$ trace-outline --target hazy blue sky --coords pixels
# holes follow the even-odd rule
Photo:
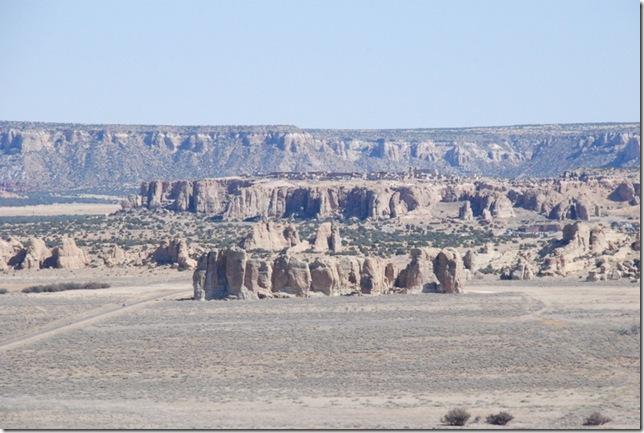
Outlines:
[[[292,124],[308,128],[406,128],[615,121],[638,121],[640,91],[639,0],[443,0],[207,1],[60,1],[0,0],[0,120],[146,124]]]

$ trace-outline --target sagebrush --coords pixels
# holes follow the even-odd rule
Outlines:
[[[40,285],[33,286],[27,287],[22,290],[23,293],[34,293],[53,292],[57,292],[71,290],[89,290],[102,289],[112,287],[107,283],[87,282],[89,283],[71,283],[63,283]]]
[[[589,426],[593,426],[602,425],[611,421],[612,421],[612,419],[604,415],[599,412],[594,412],[584,420],[584,425]]]
[[[450,410],[440,421],[446,424],[453,426],[463,426],[471,416],[467,410],[463,408],[456,408]]]
[[[514,418],[510,413],[503,411],[496,414],[490,414],[490,415],[486,417],[486,423],[496,425],[505,425],[509,422]]]

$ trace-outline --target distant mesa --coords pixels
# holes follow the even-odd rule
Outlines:
[[[413,169],[431,171],[445,175],[505,177],[552,177],[580,167],[640,167],[640,123],[567,124],[494,127],[389,130],[335,130],[301,129],[294,126],[172,126],[50,124],[22,122],[0,122],[0,183],[22,183],[35,190],[54,190],[80,188],[118,187],[124,184],[136,184],[149,179],[174,179],[205,178],[287,172],[307,173],[332,172],[351,174],[394,173]]]

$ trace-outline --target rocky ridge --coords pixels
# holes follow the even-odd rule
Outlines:
[[[640,125],[636,123],[574,124],[564,125],[528,125],[501,127],[388,130],[329,130],[301,129],[294,126],[168,126],[59,124],[16,122],[0,122],[0,181],[22,183],[33,189],[46,190],[105,187],[117,187],[156,178],[177,179],[249,175],[274,172],[401,172],[412,168],[432,170],[442,174],[514,177],[538,177],[557,176],[567,170],[583,167],[640,167]]]
[[[554,220],[570,219],[588,221],[591,216],[600,216],[602,203],[607,204],[611,201],[627,201],[637,204],[640,190],[639,173],[613,175],[595,174],[583,172],[566,172],[560,178],[524,179],[454,178],[439,175],[426,178],[404,178],[397,180],[329,180],[317,181],[277,180],[265,177],[208,179],[189,181],[156,181],[142,183],[139,195],[131,195],[121,204],[124,210],[140,207],[209,214],[228,221],[249,220],[263,218],[326,218],[391,219],[410,214],[429,214],[434,203],[465,201],[457,217],[466,220],[481,218],[488,221],[515,217],[515,208],[530,210]]]

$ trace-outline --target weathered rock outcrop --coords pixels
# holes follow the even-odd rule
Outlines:
[[[439,281],[436,277],[434,269],[434,260],[441,250],[433,248],[415,248],[410,251],[411,261],[399,274],[395,282],[395,286],[405,290],[407,292],[439,292],[444,291],[438,285]]]
[[[583,194],[575,198],[570,198],[560,202],[551,210],[548,216],[550,219],[557,220],[571,219],[575,220],[588,221],[591,216],[599,216],[599,210],[586,195]]]
[[[469,199],[468,201],[465,201],[463,205],[459,208],[459,213],[458,218],[462,220],[466,220],[466,221],[475,219],[474,218],[474,216]]]
[[[469,249],[470,250],[467,250],[463,257],[463,265],[466,270],[468,270],[473,273],[477,270],[477,261],[476,254],[473,250]]]
[[[158,180],[142,184],[140,202],[149,209],[164,207],[171,210],[213,214],[227,220],[246,220],[258,218],[275,218],[296,217],[300,218],[355,217],[360,219],[373,218],[379,219],[394,218],[422,209],[426,210],[430,204],[437,196],[434,186],[427,185],[409,186],[405,184],[376,182],[347,184],[333,182],[320,185],[303,184],[299,185],[286,185],[241,178],[225,178],[172,182]],[[128,200],[125,207],[130,209],[137,200]]]
[[[515,215],[512,205],[512,203],[504,193],[500,191],[485,188],[477,190],[476,194],[469,198],[472,210],[474,216],[483,216],[484,219],[497,218],[507,218],[514,217]]]
[[[274,263],[272,278],[272,286],[273,292],[282,292],[300,297],[307,297],[311,284],[311,274],[307,262],[285,254],[279,256]]]
[[[562,239],[555,242],[544,250],[544,262],[539,274],[546,276],[560,275],[565,276],[572,272],[583,270],[584,261],[578,259],[592,254],[597,255],[610,251],[613,247],[609,241],[608,243],[604,227],[600,225],[595,227],[591,230],[585,223],[579,222],[564,225]]]
[[[314,250],[318,252],[324,252],[328,251],[335,252],[342,252],[342,245],[338,225],[328,222],[320,225],[316,232],[313,244]]]
[[[252,231],[241,241],[239,246],[246,250],[250,250],[259,249],[271,251],[279,251],[293,247],[300,243],[299,235],[295,227],[291,224],[283,222],[261,221],[253,226]]]
[[[170,241],[166,240],[162,241],[158,248],[152,253],[152,260],[158,264],[176,264],[178,269],[181,270],[194,269],[198,263],[189,256],[189,248],[185,239],[174,239]]]
[[[433,262],[435,275],[440,284],[441,291],[448,293],[460,293],[462,290],[466,281],[463,264],[460,254],[454,248],[445,248],[439,252]]]
[[[46,261],[53,255],[43,240],[39,238],[31,237],[27,242],[27,247],[25,253],[24,258],[18,266],[21,269],[40,269],[45,267]]]
[[[0,270],[15,266],[23,261],[25,252],[24,247],[20,242],[14,239],[5,240],[0,238]]]
[[[224,250],[214,250],[201,256],[193,276],[194,300],[221,299],[250,299],[291,296],[308,297],[312,292],[331,296],[355,294],[378,295],[393,292],[399,293],[440,292],[458,293],[462,289],[464,281],[463,264],[456,250],[450,249],[441,250],[429,248],[412,250],[410,264],[398,273],[394,264],[378,257],[328,256],[317,256],[310,263],[288,254],[280,254],[272,260],[254,258],[247,251],[235,247]],[[433,271],[435,266],[441,273],[442,284]]]
[[[531,280],[535,278],[535,269],[533,265],[529,260],[524,257],[519,257],[515,263],[509,268],[504,269],[501,275],[501,279],[506,280]]]
[[[641,271],[640,264],[630,260],[627,260],[622,262],[613,260],[607,258],[603,258],[597,261],[595,269],[590,271],[586,277],[586,281],[593,282],[611,280],[618,280],[623,278],[631,280],[639,280],[641,277]]]
[[[639,204],[640,187],[640,183],[622,182],[617,187],[609,196],[609,200],[610,199],[614,201],[623,202],[627,201],[633,204]]]
[[[55,247],[52,251],[52,260],[55,268],[64,269],[78,269],[86,267],[89,262],[84,251],[76,245],[75,241],[71,238],[63,238],[59,246]]]

